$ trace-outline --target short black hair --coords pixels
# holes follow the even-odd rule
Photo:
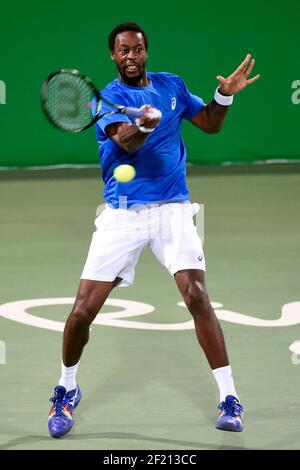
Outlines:
[[[108,43],[109,49],[110,51],[114,51],[114,49],[115,39],[118,34],[125,31],[133,31],[138,32],[142,34],[144,39],[146,51],[148,50],[148,40],[147,35],[143,28],[138,25],[138,24],[131,22],[128,22],[120,24],[111,31],[108,38]]]

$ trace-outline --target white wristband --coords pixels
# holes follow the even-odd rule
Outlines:
[[[139,130],[143,133],[150,133],[154,131],[156,129],[154,128],[146,128],[142,126],[137,126]]]
[[[233,95],[227,96],[223,95],[219,93],[218,88],[217,88],[214,95],[214,100],[219,104],[224,106],[228,106],[232,104],[233,100]]]
[[[150,133],[154,131],[156,129],[154,128],[147,128],[140,125],[140,120],[138,118],[135,120],[135,124],[139,129],[142,133]]]

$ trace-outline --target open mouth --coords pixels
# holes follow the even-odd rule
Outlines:
[[[130,72],[130,73],[139,71],[139,67],[137,65],[131,64],[132,65],[127,65],[126,67],[126,71]]]

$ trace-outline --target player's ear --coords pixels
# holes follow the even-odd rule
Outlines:
[[[111,52],[111,60],[115,60],[114,52]]]

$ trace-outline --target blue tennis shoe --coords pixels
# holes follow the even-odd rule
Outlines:
[[[77,385],[76,389],[66,392],[65,387],[57,385],[54,390],[54,396],[49,400],[53,402],[49,412],[48,422],[48,426],[49,432],[51,436],[57,438],[61,437],[67,433],[71,430],[74,424],[73,410],[77,407],[81,399],[81,392],[79,386]]]
[[[231,395],[227,395],[225,400],[220,403],[218,407],[220,411],[220,415],[216,423],[216,428],[220,430],[226,431],[241,432],[243,431],[243,407],[239,402],[237,398]]]

